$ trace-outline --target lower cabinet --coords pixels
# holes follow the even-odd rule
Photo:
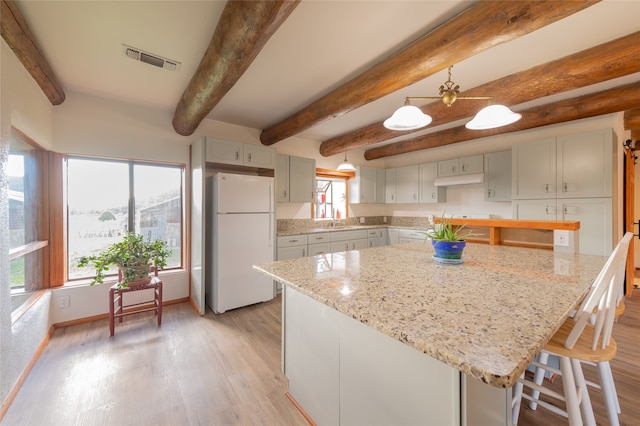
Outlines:
[[[277,254],[277,260],[284,260],[298,258],[307,256],[307,235],[294,235],[292,236],[282,236],[278,237]]]
[[[513,200],[513,219],[580,221],[579,242],[580,253],[607,256],[613,251],[613,202],[611,198],[593,198],[559,199],[520,200]]]
[[[368,243],[368,247],[376,247],[388,245],[387,238],[387,230],[383,228],[377,229],[372,229],[368,231],[367,237]]]
[[[426,236],[421,231],[409,229],[400,229],[399,234],[398,243],[404,243],[418,241],[425,241]]]

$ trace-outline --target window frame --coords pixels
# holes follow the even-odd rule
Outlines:
[[[317,221],[336,220],[347,219],[349,216],[349,179],[355,178],[355,172],[346,172],[323,168],[316,168],[316,172],[315,174],[316,178],[331,179],[343,179],[345,182],[345,206],[346,206],[344,215],[340,219],[326,218],[315,218],[315,210],[316,206],[315,202],[311,202],[311,219]]]

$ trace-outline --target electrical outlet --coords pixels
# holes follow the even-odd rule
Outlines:
[[[385,215],[383,218],[383,223],[387,223],[387,218]]]
[[[569,245],[569,231],[563,230],[554,230],[554,245],[566,247],[570,246]]]
[[[60,296],[59,301],[59,308],[62,309],[68,308],[70,305],[70,296],[66,295],[64,296]]]
[[[360,224],[365,224],[365,217],[360,217]]]

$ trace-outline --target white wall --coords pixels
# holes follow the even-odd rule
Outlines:
[[[0,230],[0,305],[0,401],[4,401],[11,389],[40,344],[46,336],[50,323],[48,297],[42,298],[34,308],[17,323],[12,325],[11,314],[9,259],[8,212],[8,181],[6,172],[12,125],[47,149],[52,146],[52,106],[37,85],[18,60],[4,40],[0,39]]]

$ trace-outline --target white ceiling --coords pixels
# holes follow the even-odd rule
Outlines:
[[[55,1],[20,0],[18,4],[33,34],[65,90],[82,92],[173,111],[206,50],[224,6],[225,1]],[[272,38],[238,82],[208,116],[213,119],[259,129],[275,124],[468,7],[472,1],[367,1],[303,0]],[[455,65],[452,80],[459,84],[463,95],[465,89],[556,59],[640,30],[640,0],[606,0],[569,17],[519,39],[499,46]],[[311,128],[297,136],[320,141],[386,118],[403,102],[405,96],[436,96],[438,87],[448,78],[445,70],[420,82],[382,98],[354,111]],[[122,54],[122,43],[183,63],[178,72],[171,72],[129,59]],[[638,80],[638,74],[581,90],[582,94]],[[438,129],[436,121],[422,134]],[[555,95],[554,101],[575,94]],[[541,105],[549,100],[533,102]],[[512,106],[515,111],[523,107]]]

